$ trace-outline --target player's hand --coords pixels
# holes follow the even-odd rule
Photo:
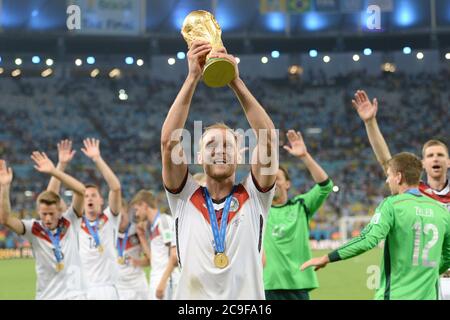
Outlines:
[[[372,104],[368,97],[365,91],[361,90],[358,90],[355,94],[355,99],[352,100],[352,104],[358,113],[359,117],[365,122],[367,122],[375,118],[376,116],[377,111],[378,107],[378,102],[376,98],[373,99]]]
[[[306,156],[308,153],[307,148],[305,144],[302,136],[300,132],[296,132],[293,130],[289,130],[286,135],[290,145],[284,145],[283,148],[288,151],[291,155],[302,158]]]
[[[156,298],[162,300],[164,297],[165,289],[165,285],[163,283],[159,283],[158,287],[156,288],[156,292],[155,294]]]
[[[188,61],[189,75],[193,77],[197,80],[201,78],[204,66],[206,62],[206,57],[212,49],[210,42],[204,41],[196,40],[198,41],[193,41],[191,47],[187,53]]]
[[[238,64],[235,57],[232,55],[227,53],[225,48],[223,47],[211,53],[210,58],[222,58],[226,59],[232,63],[234,67],[235,71],[235,76],[232,81],[232,82],[239,78],[239,73]]]
[[[135,259],[137,258],[130,257],[130,261],[132,266],[138,268],[136,267],[141,267],[142,265],[142,263],[140,259]]]
[[[5,160],[0,160],[0,185],[3,186],[8,186],[11,184],[13,177],[13,173],[11,168],[9,167],[7,167],[6,162]]]
[[[68,164],[73,158],[76,152],[75,150],[72,150],[72,141],[67,139],[61,141],[57,144],[58,152],[58,161],[62,164]]]
[[[95,161],[100,158],[100,149],[99,144],[100,146],[100,142],[98,139],[88,138],[84,140],[83,139],[84,148],[81,149],[84,154],[92,160]]]
[[[314,270],[316,271],[320,269],[325,267],[330,261],[329,260],[328,255],[327,255],[320,257],[311,259],[305,262],[300,268],[301,271],[303,271],[308,268],[313,266],[315,267]]]
[[[55,167],[52,161],[48,158],[46,154],[42,152],[40,152],[36,151],[32,153],[31,157],[33,161],[37,164],[33,167],[38,171],[44,173],[51,174],[55,169]]]
[[[146,233],[145,229],[146,225],[145,221],[142,221],[136,224],[136,232],[139,238],[145,238],[145,233]]]

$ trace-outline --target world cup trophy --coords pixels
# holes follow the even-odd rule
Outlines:
[[[221,29],[215,18],[210,12],[202,10],[198,10],[190,13],[184,20],[181,32],[190,49],[193,41],[197,40],[201,40],[209,42],[212,48],[210,53],[207,55],[202,77],[205,84],[210,87],[222,87],[227,85],[235,78],[235,69],[233,63],[224,58],[210,58],[212,52],[224,47],[221,38]]]

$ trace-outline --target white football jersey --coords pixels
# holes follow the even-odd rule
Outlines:
[[[99,224],[99,228],[98,232],[103,252],[100,252],[96,245],[94,238],[89,232],[88,228],[83,220],[81,224],[81,228],[79,233],[80,251],[81,260],[84,271],[86,275],[86,279],[89,287],[104,286],[112,286],[116,284],[118,276],[118,272],[116,248],[116,240],[120,218],[120,215],[114,216],[108,206],[98,218]],[[93,228],[95,221],[90,223]]]
[[[131,258],[140,259],[143,251],[136,231],[136,225],[132,222],[128,231],[128,238],[125,246],[125,250],[123,255],[125,264],[118,264],[119,269],[117,287],[120,296],[120,291],[127,290],[141,291],[148,292],[148,285],[145,273],[143,268],[133,266],[131,262]],[[119,232],[117,242],[117,246],[122,246],[125,234]],[[117,258],[118,257],[118,250],[117,253]]]
[[[264,223],[268,215],[274,192],[274,187],[264,193],[258,190],[250,173],[244,183],[237,186],[232,197],[226,233],[225,250],[229,263],[225,268],[221,269],[214,265],[214,240],[208,212],[201,188],[188,173],[187,181],[180,193],[173,194],[166,190],[169,206],[175,217],[175,229],[178,258],[180,263],[181,272],[175,299],[217,299],[222,300],[237,299],[258,300],[265,299],[263,283],[262,250],[262,237],[264,230]],[[225,201],[214,205],[217,215],[221,216],[222,211]]]
[[[78,243],[78,235],[81,224],[81,218],[77,217],[71,206],[62,216],[59,221],[60,235],[60,246],[63,257],[62,263],[65,265],[61,271],[56,271],[56,266],[57,262],[55,256],[54,247],[44,227],[40,221],[34,219],[28,220],[22,220],[25,230],[24,237],[31,243],[35,260],[35,265],[37,277],[37,284],[36,299],[41,300],[55,299],[60,300],[79,298],[84,296],[86,287],[83,275]]]
[[[148,234],[150,239],[151,261],[150,284],[150,299],[156,299],[155,293],[160,281],[169,262],[170,250],[171,248],[176,246],[176,242],[174,228],[174,219],[169,215],[161,212],[157,217],[153,224],[149,226]],[[179,269],[175,267],[167,283],[165,298],[163,299],[173,299],[172,293],[178,279],[177,273],[179,273]]]

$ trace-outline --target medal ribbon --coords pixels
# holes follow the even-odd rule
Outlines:
[[[222,214],[220,230],[218,226],[217,216],[213,204],[212,200],[207,188],[203,187],[202,189],[209,215],[210,219],[210,222],[214,238],[215,248],[215,253],[223,253],[225,250],[225,243],[227,223],[231,202],[232,196],[234,192],[235,188],[234,186],[232,190],[226,199]]]
[[[99,235],[98,231],[99,221],[98,216],[97,218],[94,227],[91,226],[89,222],[86,218],[87,217],[83,216],[84,222],[88,229],[90,234],[94,239],[97,248],[98,247],[101,245]]]

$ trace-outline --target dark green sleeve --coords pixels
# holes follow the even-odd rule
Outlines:
[[[326,180],[317,184],[310,190],[306,193],[301,195],[296,196],[294,199],[302,198],[307,209],[306,213],[310,219],[320,207],[324,203],[328,196],[331,192],[333,187],[333,183],[331,179]]]
[[[439,273],[441,274],[446,272],[446,271],[450,269],[450,224],[449,222],[447,234],[445,236],[443,246],[442,257],[439,269]]]
[[[385,200],[376,210],[371,222],[366,226],[359,236],[354,238],[336,250],[330,253],[328,256],[331,262],[348,259],[356,256],[368,251],[378,245],[380,241],[386,238],[394,222],[393,208],[389,200]]]

